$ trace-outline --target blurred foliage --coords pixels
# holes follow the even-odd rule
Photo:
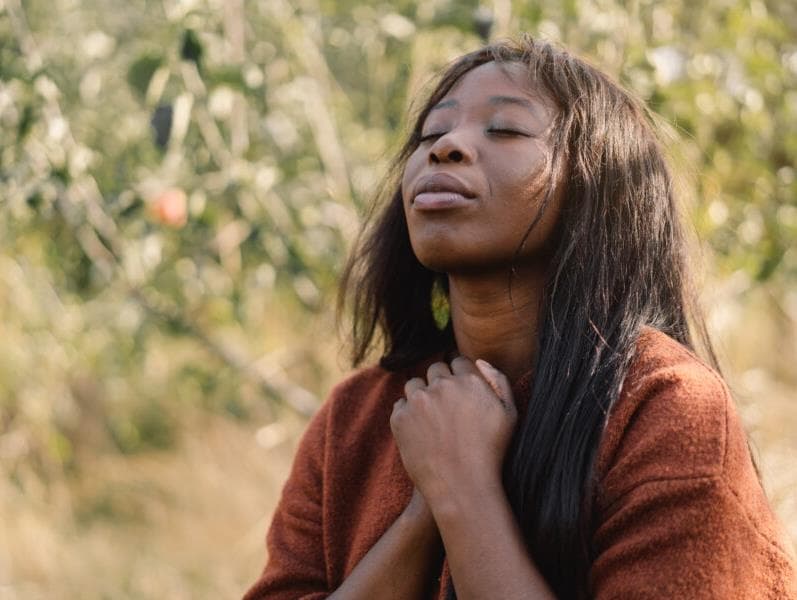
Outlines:
[[[240,419],[271,420],[283,404],[308,415],[331,372],[330,343],[313,331],[313,315],[328,315],[337,275],[358,220],[402,133],[407,111],[439,66],[486,40],[525,30],[561,42],[602,66],[639,94],[660,116],[681,165],[689,208],[718,275],[736,281],[733,293],[741,296],[754,285],[765,285],[792,322],[797,318],[797,172],[797,4],[773,0],[687,2],[683,0],[605,0],[457,2],[450,0],[403,0],[385,4],[322,0],[134,0],[130,2],[55,0],[0,0],[0,462],[6,475],[21,488],[80,470],[82,455],[106,452],[130,453],[175,445],[185,410],[201,409]]]
[[[797,4],[775,0],[662,0],[473,1],[415,0],[365,4],[351,0],[134,0],[125,4],[106,0],[0,0],[0,496],[3,514],[17,516],[0,527],[0,588],[15,569],[20,597],[53,591],[85,597],[222,597],[238,594],[259,565],[263,521],[258,521],[244,552],[251,564],[223,562],[210,551],[237,543],[234,519],[262,518],[262,476],[246,485],[263,461],[248,441],[203,425],[203,418],[266,425],[255,436],[261,448],[274,448],[288,437],[287,411],[307,416],[341,367],[330,317],[337,275],[362,213],[400,140],[409,111],[441,65],[489,40],[523,31],[553,39],[590,58],[640,95],[661,118],[689,210],[718,288],[709,295],[713,329],[736,331],[742,305],[753,307],[756,331],[773,344],[764,352],[749,344],[752,332],[730,335],[746,365],[742,385],[758,398],[778,397],[771,420],[752,402],[743,413],[756,439],[769,440],[763,468],[777,471],[773,498],[797,540],[797,502],[793,494],[793,446],[786,442],[794,420],[787,389],[770,383],[771,376],[793,386],[797,313],[797,172]],[[195,517],[222,544],[194,544]],[[71,554],[49,589],[34,582]],[[172,450],[168,465],[143,463],[152,450]],[[218,505],[238,506],[221,520]],[[136,550],[143,543],[154,553],[149,559]],[[289,463],[284,450],[272,468]]]

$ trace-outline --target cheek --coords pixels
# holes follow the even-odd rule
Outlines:
[[[517,203],[523,205],[528,209],[548,184],[547,170],[542,156],[531,156],[528,160],[520,161],[514,160],[510,157],[503,161],[497,161],[489,167],[492,196],[501,203]]]
[[[401,195],[405,208],[405,210],[409,200],[408,196],[409,192],[409,186],[408,188],[409,179],[408,174],[406,168],[402,176],[401,183]]]
[[[543,162],[539,164],[530,174],[528,166],[516,168],[506,165],[500,169],[500,176],[494,180],[492,185],[493,201],[491,215],[492,227],[505,233],[504,243],[514,251],[526,237],[521,255],[532,255],[551,243],[561,211],[561,203],[560,194],[553,193],[542,216],[529,233],[528,229],[538,216],[546,196],[553,184]]]
[[[556,242],[558,224],[560,220],[561,210],[561,200],[558,194],[554,193],[548,200],[543,212],[540,216],[549,188],[547,182],[542,186],[535,184],[529,185],[529,200],[523,217],[518,216],[519,240],[523,242],[522,256],[533,256],[539,253],[547,254]],[[534,223],[534,227],[529,231],[528,227]]]
[[[401,180],[401,184],[402,196],[406,207],[410,201],[409,194],[411,193],[410,186],[412,182],[415,178],[422,164],[422,158],[420,155],[420,150],[416,149],[416,151],[411,154],[405,165]]]

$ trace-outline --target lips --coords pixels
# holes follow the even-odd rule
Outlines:
[[[435,173],[421,178],[416,187],[415,195],[423,193],[445,193],[445,192],[458,194],[466,198],[472,198],[476,196],[466,185],[454,176],[444,173]]]
[[[454,176],[444,173],[435,173],[421,178],[416,186],[413,201],[414,207],[419,210],[440,210],[454,208],[466,205],[476,196],[470,188]]]

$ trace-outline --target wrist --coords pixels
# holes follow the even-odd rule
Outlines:
[[[419,491],[415,489],[410,501],[401,514],[399,518],[407,529],[415,532],[422,537],[427,537],[436,539],[438,536],[437,529],[432,512],[428,504]]]
[[[500,478],[487,478],[475,480],[466,484],[441,488],[432,495],[429,501],[430,510],[436,523],[442,528],[445,523],[463,518],[469,518],[493,507],[509,503]]]
[[[444,504],[456,497],[471,495],[479,496],[503,490],[500,468],[495,468],[491,465],[476,465],[455,469],[438,470],[435,477],[430,477],[423,481],[416,481],[416,487],[421,493],[432,510],[439,504]]]

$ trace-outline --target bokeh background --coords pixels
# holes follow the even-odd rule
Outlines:
[[[793,541],[797,539],[797,247],[797,4],[784,0],[496,0],[484,3],[435,0],[366,3],[349,0],[0,0],[0,598],[238,598],[264,563],[264,534],[305,421],[347,367],[345,343],[334,333],[335,282],[361,217],[406,125],[405,115],[437,69],[462,52],[521,30],[562,42],[618,77],[658,112],[677,170],[683,203],[699,242],[695,258],[702,275],[703,298],[725,371],[754,444],[767,493]]]

